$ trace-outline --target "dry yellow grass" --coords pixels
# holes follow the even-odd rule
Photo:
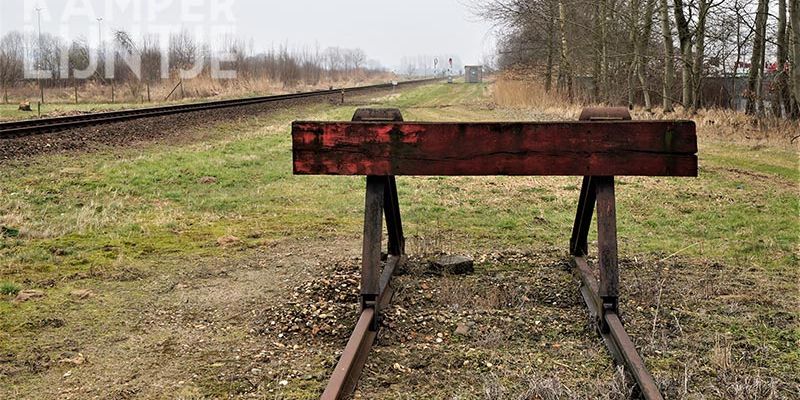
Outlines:
[[[349,87],[386,82],[397,79],[392,73],[383,74],[361,74],[336,80],[325,79],[315,84],[300,83],[292,87],[286,87],[283,83],[262,77],[256,78],[242,78],[230,80],[215,80],[206,74],[184,81],[183,91],[179,88],[169,97],[170,101],[189,99],[227,98],[263,94],[280,94],[293,92],[326,89],[333,87]],[[92,81],[88,81],[78,87],[78,102],[83,103],[110,103],[112,96],[111,85]],[[148,101],[147,85],[135,83],[119,83],[114,88],[114,99],[116,103],[136,103]],[[8,103],[15,104],[27,99],[33,103],[39,100],[39,90],[37,84],[27,84],[8,90]],[[75,89],[71,87],[46,88],[44,100],[48,103],[75,103]],[[167,80],[150,85],[150,97],[151,102],[163,102],[177,85],[178,80]],[[2,102],[2,93],[0,93],[0,102]]]
[[[511,79],[504,77],[499,77],[493,86],[493,90],[492,94],[495,102],[502,108],[523,109],[535,109],[541,113],[550,114],[578,113],[581,107],[578,105],[570,105],[566,97],[554,91],[546,92],[544,85],[536,81]]]
[[[638,107],[634,111],[634,119],[689,119],[695,121],[700,137],[728,141],[757,146],[762,145],[800,149],[800,121],[769,117],[757,117],[733,110],[727,109],[701,109],[693,114],[679,106],[673,113],[665,113],[660,107],[650,112]]]
[[[632,113],[634,119],[686,119],[696,121],[700,138],[730,141],[751,145],[767,145],[800,149],[800,122],[772,117],[756,117],[730,109],[702,109],[693,113],[678,106],[674,112],[666,113],[660,108],[655,108],[651,112],[637,106]],[[546,92],[543,84],[531,78],[522,78],[505,75],[499,77],[493,87],[492,95],[495,103],[502,108],[533,110],[546,114],[569,116],[577,118],[583,105],[569,103],[565,96],[555,91]]]

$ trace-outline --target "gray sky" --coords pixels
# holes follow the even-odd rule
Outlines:
[[[72,38],[83,37],[96,44],[98,33],[97,17],[103,17],[102,30],[105,39],[115,29],[162,34],[184,28],[209,42],[229,32],[243,39],[252,39],[256,50],[287,44],[291,47],[335,46],[364,49],[369,57],[391,67],[398,65],[402,56],[456,54],[467,64],[480,62],[484,54],[492,54],[494,41],[487,23],[476,20],[459,0],[277,0],[269,1],[247,0],[0,0],[0,33],[12,30],[36,31],[36,7],[42,7],[42,31]]]

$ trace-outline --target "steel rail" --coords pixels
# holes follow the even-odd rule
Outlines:
[[[0,123],[0,139],[10,139],[43,133],[60,131],[88,126],[92,126],[137,119],[149,118],[218,109],[307,98],[341,95],[379,89],[388,89],[398,86],[431,82],[439,80],[438,78],[397,82],[397,84],[390,83],[298,93],[205,102],[133,109],[95,113],[75,116],[34,119]]]
[[[389,305],[394,291],[391,285],[391,280],[397,266],[405,263],[405,257],[389,256],[380,279],[380,294],[378,298],[378,309],[372,308],[365,308],[361,313],[355,328],[337,364],[325,390],[320,399],[325,400],[337,400],[346,398],[351,395],[357,384],[369,353],[379,331],[370,329],[376,314]]]
[[[664,400],[659,389],[653,378],[624,328],[618,314],[609,310],[603,310],[597,281],[591,271],[585,257],[574,257],[573,264],[582,282],[581,292],[592,317],[598,319],[598,330],[609,351],[618,364],[625,365],[637,383],[642,396],[646,400]]]

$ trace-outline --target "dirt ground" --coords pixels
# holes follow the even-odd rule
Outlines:
[[[9,384],[5,389],[10,398],[111,398],[116,399],[176,397],[191,398],[253,391],[267,376],[281,372],[281,363],[271,364],[268,355],[275,345],[254,334],[260,320],[256,312],[282,303],[294,282],[309,280],[318,275],[316,259],[328,252],[321,242],[317,246],[288,242],[277,243],[254,257],[230,261],[219,261],[212,265],[196,265],[173,274],[131,270],[123,275],[91,287],[91,295],[84,299],[65,299],[62,308],[33,321],[37,342],[46,342],[48,347],[34,347],[24,354],[5,354],[1,372]],[[32,373],[39,378],[23,392],[14,392],[15,378]],[[104,324],[95,331],[94,323]],[[110,311],[118,315],[104,315]]]
[[[1,371],[9,398],[110,399],[153,398],[314,398],[319,395],[355,321],[358,295],[359,239],[279,241],[250,257],[201,265],[173,274],[133,271],[93,287],[87,299],[67,299],[59,310],[42,314],[30,329],[46,347],[34,347],[24,354],[5,354]],[[441,276],[426,269],[426,257],[413,258],[408,271],[394,281],[398,289],[355,398],[463,398],[518,399],[631,398],[632,384],[613,364],[591,324],[562,250],[558,248],[473,255],[478,262],[475,274],[464,276]],[[770,357],[775,350],[743,346],[729,339],[705,336],[707,320],[696,314],[710,311],[720,295],[727,297],[720,305],[735,313],[742,308],[748,317],[761,302],[743,303],[732,291],[749,283],[746,273],[728,282],[718,279],[722,265],[692,265],[679,259],[668,261],[623,259],[625,297],[622,306],[627,327],[668,398],[693,398],[691,391],[713,398],[788,399],[797,394],[798,384],[785,374],[783,380],[762,369],[742,368],[749,358]],[[759,317],[758,323],[797,325],[796,314],[781,312]],[[15,380],[34,374],[37,380],[26,384],[24,392],[14,390]],[[94,318],[119,322],[93,327]],[[783,299],[779,308],[790,310],[794,299]],[[679,279],[666,279],[671,268]],[[106,306],[118,315],[104,316]]]

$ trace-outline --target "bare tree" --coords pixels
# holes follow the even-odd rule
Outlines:
[[[672,91],[673,81],[675,72],[674,57],[674,50],[672,33],[669,15],[669,8],[666,0],[660,0],[660,18],[662,34],[664,45],[664,72],[662,96],[662,104],[664,112],[673,112]]]
[[[151,86],[160,79],[160,73],[162,61],[162,52],[160,49],[158,38],[154,36],[144,36],[139,47],[139,52],[141,56],[141,79],[145,85],[146,92],[148,101],[151,101]]]
[[[674,0],[674,12],[680,45],[681,55],[682,79],[682,102],[684,107],[688,107],[692,101],[692,97],[691,87],[693,64],[694,59],[692,56],[692,35],[690,31],[689,21],[686,16],[686,9],[682,0]]]
[[[11,32],[0,38],[0,85],[2,85],[3,97],[3,102],[8,104],[8,89],[13,86],[23,78],[24,50],[24,38],[19,32]]]
[[[573,75],[570,61],[569,48],[566,26],[567,15],[563,0],[558,0],[558,12],[560,40],[561,41],[560,54],[559,75],[558,79],[560,88],[566,91],[570,99],[572,99],[574,94],[573,87]]]
[[[681,103],[687,111],[709,106],[740,107],[742,97],[748,97],[749,112],[763,111],[766,83],[771,82],[772,115],[800,119],[800,0],[465,0],[470,2],[474,14],[492,22],[499,35],[497,65],[501,68],[523,70],[524,76],[541,75],[546,91],[557,82],[558,89],[582,101],[588,99],[614,104],[642,104],[647,110],[659,101],[666,112],[673,111],[674,103]],[[778,4],[773,16],[768,13],[770,2]],[[765,76],[764,65],[769,63],[769,75]],[[740,76],[743,70],[750,75],[745,80]]]
[[[791,56],[791,80],[793,97],[796,104],[800,104],[800,0],[790,0],[790,6]]]
[[[751,67],[748,79],[748,98],[746,110],[749,114],[763,113],[763,96],[762,92],[763,80],[763,75],[765,59],[766,33],[769,0],[759,0],[754,31],[755,30],[751,60]]]
[[[359,70],[363,67],[367,59],[366,53],[361,49],[353,49],[352,54],[352,60],[354,69]]]
[[[76,104],[79,102],[78,91],[79,82],[82,82],[77,72],[92,69],[91,50],[87,42],[82,40],[73,41],[66,55],[67,61],[65,66],[62,59],[62,71],[60,79],[69,81],[74,90],[74,101]],[[63,70],[66,65],[67,70]]]
[[[323,51],[315,47],[290,48],[288,44],[257,54],[241,40],[234,37],[224,37],[212,46],[198,41],[185,30],[171,35],[165,49],[156,36],[148,35],[136,38],[126,31],[117,31],[111,44],[103,49],[92,49],[84,38],[67,42],[61,37],[44,34],[40,41],[37,36],[11,32],[0,38],[0,93],[3,101],[7,101],[9,89],[26,81],[24,68],[36,68],[42,70],[42,87],[74,88],[75,98],[84,80],[93,80],[101,86],[110,84],[113,100],[115,84],[127,85],[133,100],[150,99],[150,86],[175,77],[200,77],[210,83],[211,89],[205,92],[217,94],[216,86],[235,86],[228,83],[246,80],[262,80],[269,85],[277,81],[289,89],[301,84],[316,85],[325,80],[332,84],[341,80],[363,79],[367,76],[382,76],[386,72],[379,62],[369,59],[363,49],[330,48]],[[191,88],[199,96],[205,84]],[[27,79],[28,84],[35,82],[37,77]],[[213,72],[227,72],[219,76]],[[184,91],[183,85],[175,87]],[[227,74],[232,69],[236,74]]]
[[[633,96],[635,88],[631,81],[635,74],[642,88],[646,111],[651,111],[652,107],[650,92],[647,82],[646,73],[646,65],[645,61],[647,56],[644,52],[648,41],[652,32],[652,26],[656,2],[655,0],[648,0],[643,4],[638,0],[630,0],[630,5],[631,27],[629,27],[632,50],[631,73],[629,82],[629,106],[633,106],[634,101]],[[639,12],[642,6],[644,6],[644,12]]]
[[[773,105],[773,115],[778,116],[782,116],[785,109],[787,114],[792,112],[791,98],[787,75],[788,59],[788,49],[787,45],[788,41],[787,30],[787,7],[786,0],[778,0],[778,9],[777,32],[776,38],[777,51],[775,87]]]
[[[554,62],[555,44],[556,40],[554,36],[556,31],[555,28],[556,22],[554,7],[555,2],[548,2],[548,12],[549,16],[547,18],[547,38],[546,42],[547,52],[547,57],[545,73],[545,89],[548,93],[552,89],[552,85],[554,66]]]
[[[203,48],[187,30],[170,35],[168,59],[171,72],[177,73],[179,78],[183,79],[184,75],[195,76],[201,72],[198,68],[202,68],[204,59],[206,53]]]

